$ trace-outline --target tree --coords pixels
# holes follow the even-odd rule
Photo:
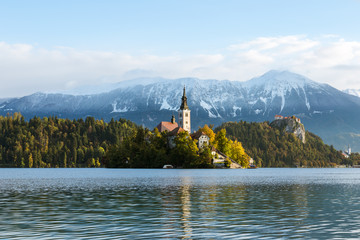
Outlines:
[[[192,162],[192,166],[194,166],[202,168],[213,168],[212,159],[211,148],[210,146],[206,146],[200,150],[199,155],[199,156],[195,162]]]
[[[198,157],[197,153],[199,150],[195,142],[192,140],[187,131],[182,131],[184,132],[180,132],[175,138],[174,141],[176,145],[172,150],[172,158],[174,165],[179,166],[186,167],[190,167],[192,162],[196,161]]]
[[[211,143],[209,144],[214,144],[215,138],[215,134],[211,128],[207,126],[209,125],[205,124],[204,127],[198,129],[200,130],[197,131],[203,132],[210,138],[209,142]]]
[[[241,142],[236,141],[238,140],[232,141],[230,139],[230,151],[229,156],[235,161],[241,165],[241,166],[246,167],[249,165],[249,157],[245,152],[244,148],[242,146]]]
[[[216,133],[215,139],[215,143],[214,145],[218,150],[226,155],[229,155],[231,146],[230,147],[230,142],[226,137],[226,129],[221,129],[220,131]]]
[[[307,141],[304,145],[293,133],[287,133],[276,127],[270,127],[269,122],[257,123],[249,123],[241,121],[242,122],[232,122],[224,123],[215,129],[217,136],[222,129],[226,129],[228,138],[232,140],[241,142],[246,153],[253,158],[258,166],[269,167],[292,167],[296,166],[321,167],[330,167],[336,164],[353,164],[353,161],[346,161],[339,151],[337,151],[330,146],[324,144],[321,138],[310,132],[306,132],[306,137]]]

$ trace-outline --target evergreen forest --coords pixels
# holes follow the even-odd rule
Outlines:
[[[256,164],[261,167],[333,167],[337,165],[350,165],[357,164],[358,160],[357,155],[353,154],[347,159],[342,155],[341,151],[336,150],[333,146],[326,145],[320,137],[310,132],[306,131],[306,144],[302,143],[294,134],[285,132],[284,129],[276,128],[270,126],[269,122],[262,122],[262,123],[239,121],[241,122],[227,122],[216,128],[215,131],[226,129],[228,139],[235,139],[243,143],[246,152],[254,159]]]
[[[250,158],[254,158],[256,166],[263,167],[333,167],[337,165],[360,165],[360,157],[358,153],[351,154],[350,158],[346,158],[332,146],[325,145],[321,138],[310,132],[306,132],[306,143],[304,144],[292,134],[276,128],[272,128],[268,122],[257,123],[253,122],[228,122],[214,129],[206,125],[198,130],[207,134],[210,138],[210,146],[198,150],[197,141],[192,139],[186,131],[170,138],[165,131],[161,133],[155,129],[151,131],[125,119],[112,120],[108,123],[91,117],[84,119],[62,119],[55,117],[33,118],[27,121],[18,113],[6,116],[0,116],[0,167],[25,167],[29,168],[62,167],[121,167],[144,168],[159,168],[168,163],[176,167],[191,168],[209,168],[213,167],[211,160],[211,146],[215,147],[243,166],[247,166]],[[175,147],[169,147],[169,141],[172,141]]]
[[[96,120],[92,117],[87,117],[85,120],[81,119],[76,120],[62,119],[55,117],[45,117],[43,118],[35,117],[27,121],[18,112],[10,116],[0,116],[0,167],[26,167],[30,168],[61,167],[99,167],[103,165],[102,160],[109,147],[113,145],[118,145],[125,138],[132,135],[136,132],[138,127],[130,121],[122,119],[115,121],[112,119],[108,124],[102,120]]]

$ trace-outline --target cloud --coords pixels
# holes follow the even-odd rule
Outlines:
[[[160,56],[155,54],[133,55],[129,53],[96,51],[83,51],[66,47],[56,47],[48,49],[26,44],[11,44],[0,41],[0,98],[24,95],[39,91],[49,91],[64,90],[80,86],[114,82],[140,77],[153,77],[157,76],[166,78],[195,77],[207,79],[224,79],[244,81],[272,69],[285,69],[302,74],[316,81],[327,83],[338,88],[360,88],[360,42],[354,41],[347,41],[335,35],[329,35],[312,38],[302,35],[292,35],[294,36],[262,37],[229,46],[224,46],[223,50],[207,54],[183,55],[179,54]]]
[[[251,41],[230,46],[228,50],[235,53],[240,58],[244,57],[251,52],[263,57],[244,65],[249,69],[253,69],[251,72],[256,75],[255,71],[262,69],[285,69],[306,75],[316,81],[327,83],[333,86],[341,89],[346,88],[360,88],[359,74],[360,50],[360,42],[344,40],[335,35],[327,35],[314,39],[309,38],[301,35],[299,36],[270,37],[267,38],[263,37],[255,39]],[[273,61],[264,62],[260,59],[265,59],[267,58]]]
[[[310,39],[304,38],[306,37],[299,35],[301,36],[295,36],[273,37],[261,37],[251,41],[244,43],[232,45],[229,48],[229,50],[243,50],[250,49],[258,51],[263,51],[272,52],[272,54],[289,54],[298,52],[306,50],[318,45],[318,42]]]

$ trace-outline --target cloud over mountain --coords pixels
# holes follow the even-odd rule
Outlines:
[[[40,46],[27,44],[11,44],[4,42],[0,42],[0,78],[4,83],[0,92],[1,97],[23,96],[32,92],[62,90],[85,85],[116,82],[137,77],[156,77],[177,78],[190,76],[205,79],[223,79],[244,81],[254,76],[259,75],[271,69],[290,70],[306,75],[317,81],[329,84],[338,88],[360,88],[360,82],[358,78],[360,74],[360,42],[350,41],[331,35],[316,38],[298,35],[292,36],[262,37],[217,49],[210,52],[186,55],[178,53],[171,53],[164,55],[154,53],[134,54],[119,52],[95,51],[88,51],[62,47],[47,49]]]

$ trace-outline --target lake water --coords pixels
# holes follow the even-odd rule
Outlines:
[[[276,239],[280,238],[333,239],[360,239],[360,169],[255,169],[243,170],[239,169],[207,170],[145,169],[0,169],[0,239],[154,239],[165,238],[188,239]]]

